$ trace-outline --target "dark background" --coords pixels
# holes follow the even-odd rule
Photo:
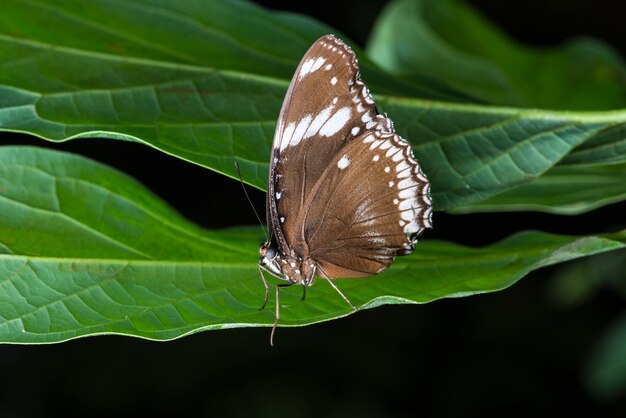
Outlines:
[[[0,396],[0,417],[71,416],[209,416],[396,417],[484,416],[491,413],[509,416],[626,416],[626,399],[598,400],[589,395],[584,384],[584,369],[592,348],[610,323],[623,311],[624,301],[610,285],[599,286],[585,302],[566,307],[557,304],[549,291],[560,266],[538,270],[505,291],[467,298],[444,300],[420,306],[388,306],[361,312],[347,318],[304,328],[279,330],[275,348],[268,347],[269,329],[243,329],[202,333],[172,342],[159,343],[121,337],[97,337],[44,346],[0,346],[1,391]],[[110,164],[134,176],[195,222],[208,228],[256,223],[238,183],[138,144],[106,140],[84,140],[54,145],[22,135],[1,133],[0,143],[33,144],[80,153]],[[622,14],[610,1],[475,1],[470,2],[519,41],[537,45],[556,45],[574,35],[589,34],[605,40],[626,55],[626,33]],[[570,234],[600,233],[624,228],[626,204],[621,203],[575,217],[534,214],[511,214],[458,216],[436,213],[435,228],[423,238],[442,238],[470,245],[485,245],[523,228]],[[286,1],[261,1],[267,7],[304,13],[334,26],[363,46],[384,1],[320,1],[304,4]],[[250,190],[256,208],[264,208],[264,193]]]

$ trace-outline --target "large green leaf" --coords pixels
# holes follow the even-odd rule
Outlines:
[[[397,130],[404,136],[410,138],[422,166],[432,181],[433,197],[436,209],[447,210],[476,203],[495,195],[536,179],[546,172],[577,146],[607,130],[626,121],[626,111],[591,113],[558,112],[479,106],[464,104],[438,103],[414,99],[385,98],[381,102],[386,110],[395,117]],[[563,184],[568,184],[576,180],[563,175]],[[556,201],[555,204],[572,204],[571,201]],[[618,200],[613,194],[613,201]]]
[[[268,12],[253,5],[237,1],[110,0],[45,2],[9,0],[3,3],[0,27],[0,130],[24,132],[55,141],[91,137],[100,137],[138,141],[219,172],[234,176],[233,160],[239,160],[245,181],[259,188],[265,189],[270,147],[276,119],[293,69],[311,41],[331,29],[310,19],[294,15]],[[393,118],[399,131],[415,144],[415,151],[432,181],[436,210],[446,210],[476,203],[537,178],[575,149],[579,157],[593,149],[612,147],[618,155],[624,154],[619,145],[624,140],[622,124],[626,123],[626,112],[576,113],[493,107],[446,102],[452,95],[448,92],[430,89],[421,82],[410,84],[377,70],[357,49],[364,74],[381,107]],[[601,152],[592,158],[594,163],[606,163],[610,157]],[[241,16],[241,22],[228,16]]]
[[[0,18],[0,38],[10,46],[22,42],[40,47],[49,53],[51,49],[62,49],[70,60],[61,63],[68,65],[75,59],[108,58],[124,62],[124,58],[150,65],[154,72],[163,66],[186,69],[206,74],[213,70],[225,71],[242,76],[259,75],[289,81],[302,54],[316,38],[331,32],[346,38],[330,27],[307,17],[284,13],[270,12],[251,3],[237,0],[213,0],[209,2],[161,0],[94,0],[87,2],[76,0],[47,1],[43,0],[5,0]],[[392,78],[372,64],[357,48],[362,58],[360,66],[372,86],[381,92],[403,92],[433,98],[459,98],[459,94],[443,88],[430,80],[430,85],[423,81],[408,83]],[[76,83],[56,84],[57,88],[85,87],[96,70],[71,71],[82,67],[80,62],[60,71],[62,77],[77,77]],[[113,80],[114,74],[108,74],[101,80],[118,86],[125,79]],[[28,73],[18,74],[27,78]]]
[[[249,326],[271,326],[274,317],[271,309],[259,311],[264,292],[256,267],[257,247],[263,233],[257,228],[204,231],[184,220],[174,211],[132,179],[110,168],[76,155],[34,148],[0,146],[0,326],[0,341],[24,343],[57,342],[81,336],[110,333],[161,340],[174,338],[201,330]],[[498,290],[509,286],[534,269],[580,257],[625,247],[626,236],[624,232],[602,237],[566,237],[534,232],[521,233],[483,249],[424,239],[412,256],[399,258],[389,271],[368,279],[335,280],[356,306],[368,308],[391,303],[423,303],[446,297],[457,297]],[[353,312],[325,281],[320,281],[309,291],[306,302],[301,302],[299,289],[285,289],[281,299],[281,326],[297,326],[311,324],[347,315]]]
[[[611,203],[618,202],[626,199],[626,164],[600,166],[557,166],[532,182],[518,187],[475,204],[462,207],[455,211],[456,213],[503,211],[540,211],[553,213],[573,215],[589,211]]]
[[[539,49],[519,44],[460,0],[398,0],[391,3],[379,18],[368,44],[369,55],[384,68],[398,75],[430,76],[446,83],[463,92],[488,102],[503,105],[565,109],[585,109],[589,110],[626,108],[626,66],[617,53],[600,41],[588,38],[574,40],[559,48],[551,49]]]

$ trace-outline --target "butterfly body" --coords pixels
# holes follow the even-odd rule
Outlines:
[[[315,263],[312,259],[293,255],[279,254],[275,247],[270,247],[271,244],[266,243],[261,245],[260,250],[260,256],[259,265],[269,270],[274,275],[293,284],[301,284],[307,286],[312,286],[316,268]]]
[[[294,75],[282,107],[273,141],[266,206],[267,221],[272,237],[260,247],[259,267],[290,284],[312,285],[315,275],[324,278],[349,302],[330,279],[339,278],[357,278],[375,275],[387,269],[397,255],[407,255],[413,251],[418,235],[431,226],[432,205],[428,180],[414,157],[409,143],[396,134],[391,120],[379,113],[365,83],[361,80],[357,60],[351,49],[332,35],[326,35],[315,42],[302,59]]]

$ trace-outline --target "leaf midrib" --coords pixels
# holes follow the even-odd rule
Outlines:
[[[82,57],[116,62],[119,63],[130,63],[144,66],[166,68],[172,70],[180,70],[194,72],[201,74],[208,74],[217,72],[237,78],[249,79],[263,82],[286,88],[290,82],[284,79],[247,72],[225,69],[201,66],[196,64],[187,64],[144,58],[117,55],[109,53],[88,50],[71,47],[50,44],[37,40],[20,38],[0,33],[0,41],[25,45],[49,51],[60,51],[68,54]],[[19,88],[26,91],[30,90]]]
[[[382,95],[376,95],[382,104],[387,103],[403,106],[415,106],[425,108],[492,114],[496,113],[505,114],[518,114],[518,118],[523,116],[540,120],[567,120],[572,122],[595,123],[611,123],[615,125],[626,122],[626,109],[618,109],[607,111],[568,111],[545,109],[521,108],[447,102],[409,97]],[[216,72],[234,77],[259,81],[286,88],[290,81],[281,78],[266,76],[253,73],[240,71],[205,67],[197,65],[174,63],[166,61],[153,60],[144,58],[130,57],[48,44],[43,42],[0,34],[0,40],[23,44],[49,50],[62,51],[70,54],[125,63],[129,62],[146,66],[156,66],[170,69],[191,71],[201,74],[210,74]],[[32,92],[31,90],[19,88],[24,91]]]

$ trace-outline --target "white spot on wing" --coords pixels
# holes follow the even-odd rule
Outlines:
[[[321,112],[317,114],[309,126],[305,134],[304,133],[304,138],[306,139],[318,133],[324,124],[329,118],[334,106],[329,106],[321,111]]]
[[[319,131],[320,135],[325,136],[332,136],[343,128],[351,117],[351,111],[349,107],[345,107],[340,109],[331,116],[329,120],[325,123]]]
[[[397,178],[401,179],[404,178],[409,177],[411,173],[411,170],[409,169],[407,169],[397,174]]]
[[[377,161],[381,158],[380,157],[379,155],[375,155],[373,158],[373,161]]]
[[[390,171],[390,167],[385,167],[384,171],[387,173],[391,172]]]
[[[301,78],[307,75],[310,71],[315,61],[314,59],[309,59],[303,63],[300,70],[299,77]]]
[[[399,151],[400,151],[400,149],[394,146],[391,146],[388,151],[387,150],[386,156],[389,157]]]
[[[347,155],[343,155],[337,164],[338,168],[343,170],[344,169],[349,166],[350,162],[349,157],[348,159]]]
[[[417,184],[415,181],[410,178],[406,178],[408,179],[403,179],[403,180],[399,182],[398,187],[401,189],[409,188],[413,186],[416,186]]]
[[[408,163],[405,161],[401,161],[396,167],[396,171],[399,172],[404,170],[409,167]]]
[[[330,70],[332,68],[332,64],[328,64],[325,66],[325,70]]]
[[[352,128],[351,132],[353,136],[355,136],[359,133],[360,129],[359,127],[356,127]]]
[[[391,141],[388,140],[381,144],[380,148],[383,150],[385,150],[391,147],[392,145]]]
[[[318,70],[321,66],[325,63],[326,59],[322,57],[319,57],[315,62],[312,67],[310,71],[311,73]]]
[[[401,210],[406,210],[414,208],[418,208],[419,206],[417,199],[413,198],[411,199],[406,199],[401,202],[400,201],[399,208]]]
[[[398,194],[399,198],[401,199],[405,199],[410,198],[416,196],[416,187],[412,187],[414,188],[405,189],[401,190]]]
[[[337,77],[333,77],[330,81],[332,85],[335,85],[337,82]]]
[[[304,137],[305,133],[309,127],[311,123],[311,115],[306,115],[298,124],[295,129],[292,136],[288,141],[284,140],[281,143],[281,151],[285,149],[288,146],[296,146]]]
[[[285,129],[282,136],[280,143],[280,147],[281,151],[286,147],[292,136],[296,126],[294,122],[291,122]]]
[[[280,192],[276,192],[276,198],[278,201],[281,197],[282,193]]]
[[[392,159],[394,162],[398,162],[403,159],[404,156],[403,156],[402,152],[397,152],[397,153],[393,155]]]
[[[307,75],[316,71],[325,63],[326,59],[322,57],[318,57],[316,58],[311,58],[304,62],[300,70],[299,77],[302,78]]]
[[[414,219],[414,215],[412,210],[405,210],[407,211],[400,212],[401,216],[401,218],[405,220],[410,222]]]
[[[403,231],[406,234],[410,234],[415,233],[419,231],[419,229],[416,223],[414,222],[412,222],[405,226],[405,227]]]

